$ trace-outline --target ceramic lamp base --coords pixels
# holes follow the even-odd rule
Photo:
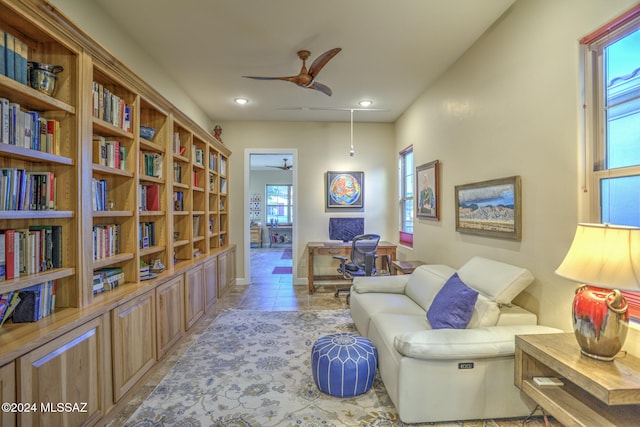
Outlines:
[[[609,361],[613,360],[624,344],[627,335],[629,318],[627,302],[619,291],[584,285],[577,287],[573,303],[573,319],[574,333],[584,355],[600,360]]]

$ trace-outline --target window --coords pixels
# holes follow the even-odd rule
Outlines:
[[[591,136],[593,163],[590,174],[591,190],[591,221],[621,225],[640,226],[640,5],[625,14],[581,41],[585,46],[586,60],[587,116],[587,121]],[[640,292],[625,293],[632,307],[631,315],[640,319]]]
[[[275,222],[281,224],[288,223],[292,223],[293,201],[292,185],[266,185],[266,220],[268,224]]]
[[[415,186],[414,177],[415,170],[414,163],[413,147],[411,145],[399,153],[399,181],[400,209],[399,217],[400,219],[400,235],[399,240],[401,244],[408,246],[413,247],[414,200],[414,190]]]

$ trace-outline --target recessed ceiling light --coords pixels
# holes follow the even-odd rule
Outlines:
[[[244,105],[248,103],[249,101],[248,99],[244,98],[235,98],[234,101],[235,102],[240,105]]]
[[[374,103],[370,100],[363,100],[359,102],[359,105],[362,107],[368,107],[372,105]]]

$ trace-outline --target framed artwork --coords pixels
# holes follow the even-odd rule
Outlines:
[[[439,220],[439,161],[437,160],[416,167],[416,193],[417,197],[416,206],[416,213],[417,217]]]
[[[345,209],[360,210],[364,209],[364,172],[346,172],[328,171],[326,174],[326,205],[327,209]]]
[[[521,241],[521,179],[519,175],[505,178],[457,186],[455,188],[456,225],[457,232],[516,240]]]

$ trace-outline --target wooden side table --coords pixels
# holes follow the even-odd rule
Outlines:
[[[415,260],[413,261],[398,260],[394,260],[391,264],[391,269],[390,273],[393,275],[397,275],[398,273],[403,274],[410,274],[418,267],[425,264],[424,262]]]
[[[576,426],[593,427],[638,425],[640,418],[640,359],[629,354],[622,353],[613,362],[603,362],[582,355],[573,333],[516,336],[515,365],[515,385],[526,395],[565,426]],[[556,377],[563,382],[564,386],[538,386],[532,378],[539,377]]]

